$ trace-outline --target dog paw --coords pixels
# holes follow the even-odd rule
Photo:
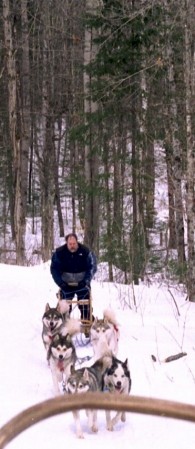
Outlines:
[[[124,422],[126,421],[126,417],[125,413],[122,413],[121,417],[121,421]]]
[[[98,432],[98,428],[94,423],[91,428],[91,430],[93,433],[97,433]]]
[[[114,428],[118,422],[118,419],[114,417],[111,421],[112,428],[114,429]]]
[[[107,430],[109,431],[113,431],[114,429],[112,422],[111,424],[110,422],[107,426]]]
[[[77,433],[77,438],[82,439],[84,439],[84,437],[83,433],[79,433],[81,432]]]

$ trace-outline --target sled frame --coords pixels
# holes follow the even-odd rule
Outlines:
[[[74,298],[71,300],[66,300],[67,303],[74,308],[74,306],[81,306],[88,305],[89,307],[89,319],[81,319],[81,332],[84,333],[89,333],[92,323],[92,310],[93,312],[92,304],[92,300],[91,291],[89,299],[79,299],[79,300]]]

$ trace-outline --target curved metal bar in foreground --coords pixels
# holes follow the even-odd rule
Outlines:
[[[20,413],[12,419],[0,429],[0,449],[3,449],[12,439],[31,426],[45,419],[61,413],[70,412],[74,410],[88,409],[111,410],[122,411],[167,417],[195,422],[195,406],[172,401],[125,395],[112,395],[108,393],[86,393],[84,394],[64,395],[44,401],[29,408]]]

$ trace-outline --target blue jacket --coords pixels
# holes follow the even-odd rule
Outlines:
[[[82,244],[78,242],[78,247],[77,251],[73,253],[68,250],[67,244],[65,244],[60,247],[56,249],[52,256],[50,270],[52,276],[56,284],[60,287],[62,287],[64,282],[69,283],[74,282],[78,283],[82,281],[90,284],[93,277],[97,270],[97,263],[95,254]]]

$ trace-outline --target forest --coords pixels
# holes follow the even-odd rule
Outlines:
[[[43,262],[49,260],[55,244],[55,225],[60,238],[64,237],[71,225],[71,231],[82,230],[84,243],[95,251],[99,261],[106,261],[109,266],[109,280],[113,281],[113,266],[124,272],[124,282],[138,284],[140,279],[149,279],[151,274],[159,273],[165,279],[184,284],[190,301],[195,301],[194,226],[195,216],[194,179],[195,128],[195,0],[0,0],[0,152],[0,262],[25,266],[31,263],[26,251],[26,229],[30,222],[32,236],[37,233],[37,222],[41,230],[41,242],[32,251]],[[168,199],[167,216],[160,220],[155,202],[155,188],[159,178],[163,180]],[[65,211],[66,203],[71,211],[71,221],[67,222]]]

